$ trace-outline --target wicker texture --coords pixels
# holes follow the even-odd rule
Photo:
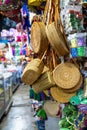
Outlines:
[[[42,74],[50,70],[49,69],[47,66],[44,66],[44,68],[42,72]]]
[[[46,33],[45,26],[43,22],[34,22],[31,29],[31,39],[32,47],[35,53],[42,53],[47,49],[48,45],[48,41]]]
[[[48,116],[57,117],[57,115],[59,111],[60,106],[58,102],[54,101],[47,101],[44,105],[44,109],[46,113]]]
[[[85,77],[84,82],[84,90],[83,97],[86,98],[87,98],[87,77]]]
[[[73,88],[69,89],[65,89],[63,90],[67,93],[71,93],[75,92],[80,89],[80,88],[82,84],[83,79],[81,75],[80,80],[77,85]]]
[[[53,87],[50,89],[52,97],[57,101],[61,103],[68,103],[70,98],[76,94],[76,92],[70,93],[66,93],[62,90],[64,89],[62,89],[57,86],[58,87]]]
[[[68,54],[69,52],[68,47],[67,49],[65,42],[66,44],[66,42],[62,33],[59,28],[56,27],[54,22],[50,24],[46,27],[46,33],[49,41],[51,45],[55,51],[58,56],[64,56]]]
[[[37,59],[39,58],[35,59],[28,63],[23,72],[22,77],[22,81],[27,84],[31,85],[32,84],[38,79],[42,72],[44,67],[44,63],[39,59]]]
[[[48,70],[47,72],[43,73],[40,77],[32,86],[35,92],[38,93],[46,89],[48,89],[56,83],[54,81],[52,75]]]
[[[53,73],[53,77],[55,82],[59,87],[64,89],[68,89],[72,88],[76,86],[80,80],[80,75],[81,77],[79,69],[78,69],[74,64],[70,63],[65,62],[67,63],[62,63],[57,66],[54,70]]]

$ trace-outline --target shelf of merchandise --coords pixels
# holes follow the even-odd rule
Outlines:
[[[11,76],[1,78],[0,81],[0,91],[1,89],[0,94],[0,120],[2,116],[7,112],[10,107],[12,103],[12,94],[13,96],[12,92],[13,94],[12,89],[12,75],[9,75]]]

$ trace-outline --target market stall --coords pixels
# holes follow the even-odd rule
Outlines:
[[[59,108],[56,113],[57,113],[57,116],[61,117],[59,122],[60,130],[82,130],[86,128],[87,128],[87,109],[86,111],[87,103],[87,99],[86,95],[87,83],[86,78],[87,80],[87,27],[86,29],[87,21],[86,17],[87,7],[87,1],[78,0],[72,1],[74,0],[70,0],[64,1],[60,0],[51,1],[53,0],[47,0],[46,3],[45,9],[41,20],[39,21],[37,20],[32,23],[31,30],[31,42],[33,50],[36,55],[36,58],[27,65],[22,75],[22,81],[29,85],[32,85],[34,92],[39,94],[41,92],[45,90],[47,91],[49,96],[51,97],[52,101],[55,101],[59,103]],[[48,116],[53,114],[48,112],[49,104],[47,109],[45,104],[45,109],[47,112]],[[44,65],[48,68],[44,72]],[[61,114],[61,107],[62,109],[62,116],[58,116]]]
[[[12,103],[12,94],[13,96],[12,87],[12,73],[4,72],[6,73],[2,74],[0,72],[0,77],[1,75],[0,80],[0,120],[3,115],[4,114],[7,112]]]
[[[34,101],[39,100],[40,102],[40,94],[43,92],[47,98],[41,99],[41,101],[46,100],[44,104],[44,109],[48,116],[55,117],[59,118],[61,120],[58,123],[61,130],[80,130],[87,129],[87,0],[27,0],[20,1],[10,1],[7,3],[1,3],[0,10],[0,14],[6,17],[6,16],[17,22],[15,29],[11,28],[7,31],[8,30],[3,30],[0,34],[3,40],[2,44],[2,48],[8,48],[10,56],[5,53],[7,57],[13,60],[17,63],[21,60],[19,57],[24,56],[30,57],[33,51],[33,57],[31,61],[29,59],[29,62],[25,68],[22,75],[22,81],[26,84],[31,86],[35,94]],[[17,72],[16,68],[12,69],[10,65],[10,69],[7,69],[8,72],[12,72],[13,77],[12,81],[13,87],[11,91],[14,91],[17,84],[18,79],[16,78]],[[1,88],[1,99],[3,96],[3,101],[1,101],[2,107],[4,107],[4,101],[6,97],[6,102],[10,101],[9,100],[9,89],[5,90],[5,97],[4,92]],[[30,25],[29,19],[30,15],[28,11],[32,10],[37,13],[33,18]],[[6,61],[4,54],[1,58],[1,61]],[[9,86],[7,82],[4,86]],[[9,12],[9,6],[12,10]],[[20,12],[20,6],[22,7]],[[39,11],[41,13],[38,15]],[[9,19],[8,22],[9,24]],[[2,56],[2,51],[1,54]],[[53,112],[54,109],[54,114]],[[29,10],[28,9],[29,6]]]

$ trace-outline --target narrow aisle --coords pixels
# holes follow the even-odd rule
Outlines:
[[[29,103],[29,87],[25,85],[26,86],[21,85],[16,92],[13,97],[13,103],[11,108],[8,114],[5,118],[4,117],[1,123],[0,121],[0,130],[37,130],[37,127],[33,126],[33,123],[32,125],[33,118],[32,114],[33,114],[31,111],[31,105]]]

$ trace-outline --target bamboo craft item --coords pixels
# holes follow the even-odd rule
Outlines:
[[[46,33],[45,26],[43,22],[34,22],[31,28],[31,41],[32,47],[35,53],[42,53],[47,49],[48,45],[48,41]]]
[[[83,80],[82,76],[81,75],[80,80],[77,84],[77,85],[73,87],[75,88],[67,89],[63,89],[63,91],[67,93],[71,93],[75,92],[80,89],[80,88],[82,84]]]
[[[44,68],[42,72],[42,74],[50,70],[49,69],[47,66],[44,66]]]
[[[84,90],[83,97],[86,98],[87,98],[87,77],[85,77],[84,82]]]
[[[53,87],[50,89],[52,97],[57,101],[61,103],[68,103],[70,98],[76,94],[76,92],[70,93],[66,93],[62,90],[64,89],[62,89],[57,86]]]
[[[67,63],[62,63],[60,64],[54,69],[53,74],[53,78],[56,84],[61,88],[65,89],[69,89],[73,88],[79,83],[81,76],[79,69],[73,64],[71,63],[65,62]]]
[[[68,54],[69,54],[69,48],[67,47],[68,45],[67,46],[67,41],[65,37],[64,30],[63,26],[62,25],[61,20],[59,14],[60,16],[59,12],[60,14],[60,7],[59,6],[60,0],[55,0],[54,5],[55,13],[53,14],[54,16],[54,21],[52,21],[52,23],[46,26],[46,33],[49,41],[51,45],[55,51],[58,56],[64,56]],[[61,30],[62,28],[62,32]]]
[[[44,65],[43,61],[37,58],[38,59],[35,59],[28,63],[23,72],[22,77],[22,81],[27,84],[31,85],[32,84],[38,79],[42,72],[44,67]]]
[[[43,73],[37,81],[33,84],[32,83],[32,87],[36,93],[38,93],[44,90],[48,89],[54,85],[55,83],[53,79],[52,75],[50,71],[46,71],[48,72]]]
[[[48,39],[51,45],[55,51],[58,56],[64,56],[68,54],[69,52],[68,48],[66,47],[65,42],[66,42],[62,33],[59,28],[57,28],[54,22],[50,24],[46,27],[46,31]]]
[[[53,117],[57,117],[57,115],[60,109],[60,104],[58,102],[54,101],[46,101],[46,103],[44,105],[44,109],[47,115]]]

